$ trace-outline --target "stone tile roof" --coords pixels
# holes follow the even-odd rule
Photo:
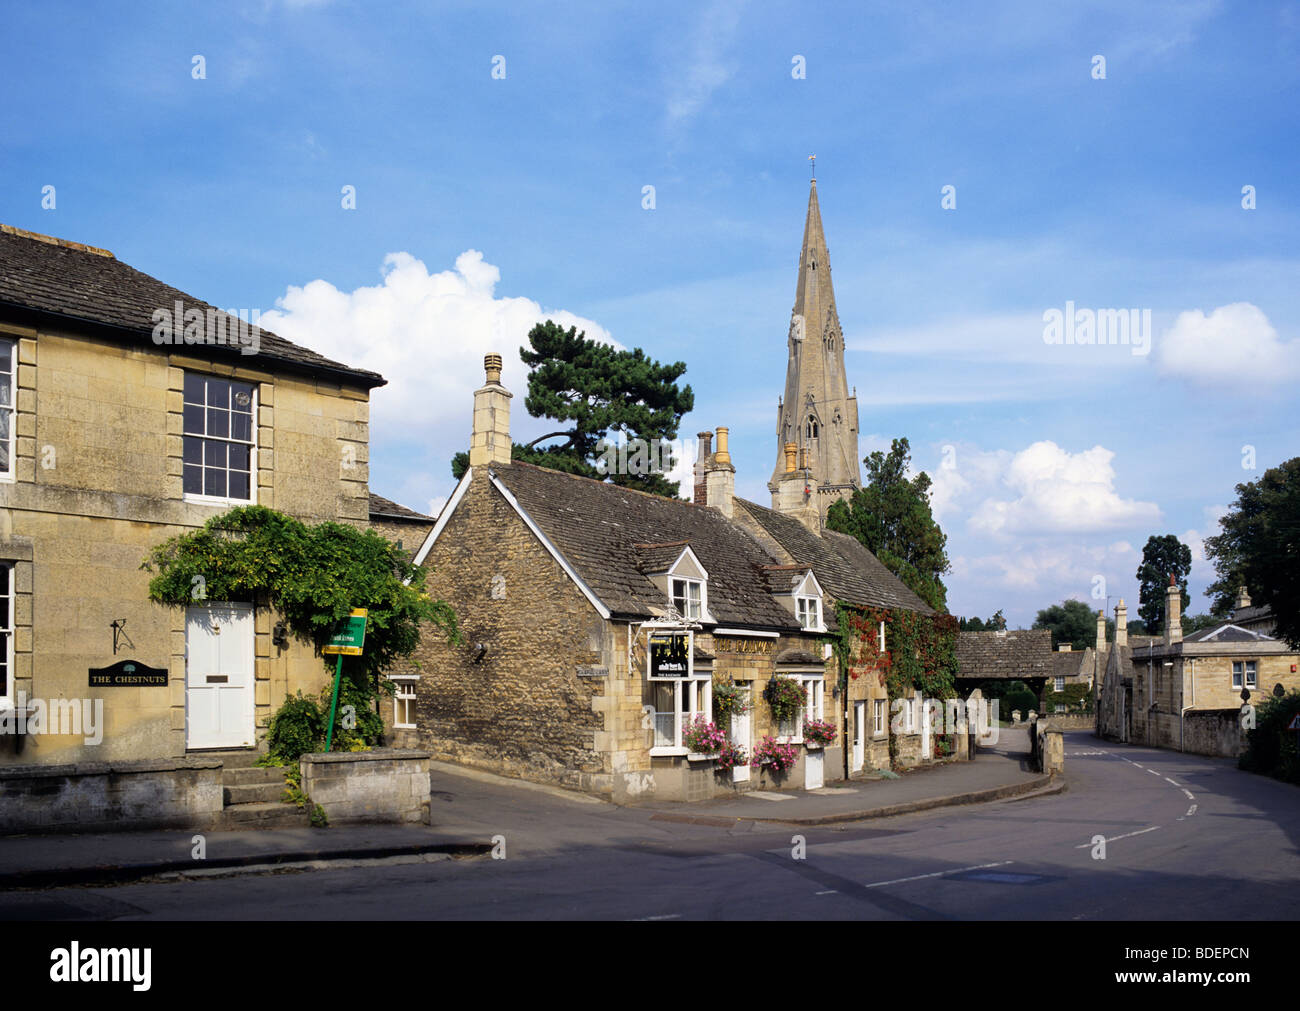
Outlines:
[[[1091,676],[1094,660],[1094,653],[1092,648],[1087,648],[1083,650],[1057,651],[1051,654],[1051,667],[1050,676],[1064,676],[1068,677]]]
[[[129,344],[142,344],[165,351],[171,348],[153,343],[153,313],[158,309],[172,310],[176,301],[205,313],[214,308],[229,324],[235,317],[123,263],[104,250],[0,225],[0,309],[62,322],[70,329],[83,329],[89,324],[101,335]],[[386,383],[380,374],[350,367],[261,329],[258,354],[242,355],[237,345],[178,345],[185,354],[272,368],[277,365],[289,371],[331,376],[334,382],[347,381],[369,389]]]
[[[638,544],[633,546],[636,551],[639,570],[646,574],[661,574],[667,572],[690,542],[684,540],[669,543],[655,544]]]
[[[373,517],[379,516],[390,519],[417,521],[429,523],[435,522],[434,518],[417,512],[375,493],[371,492],[369,496],[369,515]]]
[[[1275,641],[1272,637],[1263,633],[1246,629],[1230,623],[1226,623],[1215,627],[1203,629],[1184,637],[1183,642],[1236,642]]]
[[[958,677],[984,680],[1037,678],[1053,676],[1056,671],[1050,629],[1035,630],[975,631],[959,632],[956,647],[958,666]]]
[[[650,618],[662,613],[668,602],[644,571],[640,545],[663,545],[686,541],[707,572],[707,608],[720,624],[793,631],[798,628],[794,618],[767,591],[761,568],[776,562],[748,532],[713,509],[522,463],[493,466],[493,472],[553,544],[612,613],[622,617]]]
[[[801,565],[811,567],[822,588],[838,600],[852,605],[902,609],[929,614],[935,613],[922,599],[904,584],[854,537],[827,530],[818,536],[794,518],[737,497],[735,506],[742,508]]]

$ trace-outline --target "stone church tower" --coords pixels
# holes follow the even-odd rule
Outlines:
[[[845,374],[843,340],[834,297],[828,254],[813,177],[800,257],[796,294],[788,335],[789,353],[785,392],[778,406],[776,467],[769,483],[774,509],[789,511],[797,504],[789,500],[796,476],[804,478],[798,491],[807,503],[815,501],[822,520],[831,504],[861,487],[856,390],[850,397]]]

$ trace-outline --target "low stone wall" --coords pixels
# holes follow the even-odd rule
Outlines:
[[[430,817],[430,795],[429,752],[417,750],[375,749],[370,751],[306,754],[301,757],[302,789],[314,803],[322,807],[330,823],[337,824],[353,822],[399,822],[428,824]]]
[[[1092,713],[1073,713],[1069,714],[1045,714],[1039,717],[1040,721],[1044,721],[1050,724],[1053,728],[1061,730],[1078,730],[1082,729],[1093,730],[1096,724],[1096,716]]]
[[[212,828],[223,810],[222,763],[219,759],[189,758],[50,766],[13,766],[0,768],[0,834],[62,832],[85,832],[166,828]]]
[[[1192,711],[1185,713],[1183,731],[1183,750],[1190,753],[1219,757],[1238,757],[1245,748],[1244,736],[1241,730],[1241,719],[1240,708],[1218,710]]]

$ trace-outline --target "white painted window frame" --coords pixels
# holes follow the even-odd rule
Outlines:
[[[877,739],[886,737],[888,732],[888,715],[886,699],[873,699],[873,710],[872,737]]]
[[[206,379],[217,379],[249,385],[252,389],[251,437],[249,464],[249,497],[244,499],[183,492],[183,501],[203,505],[234,506],[256,505],[258,494],[258,445],[260,402],[260,388],[258,382],[214,375],[196,370],[184,370],[185,374],[199,375]],[[182,402],[182,489],[184,480],[183,448],[185,439]],[[206,439],[207,435],[190,435],[191,438]],[[245,444],[241,440],[226,439],[231,443]]]
[[[797,595],[796,599],[796,616],[805,631],[821,632],[825,631],[822,615],[822,599],[814,595]],[[807,619],[810,612],[814,620],[810,624]]]
[[[676,592],[677,586],[681,584],[683,591],[681,598],[686,608],[678,607],[678,611],[687,619],[693,621],[700,621],[707,612],[706,599],[706,580],[674,575],[670,574],[668,578],[670,599],[676,608],[679,596]],[[693,587],[697,593],[697,599],[691,599],[691,591]],[[692,614],[692,604],[695,609]]]
[[[419,675],[389,675],[389,680],[396,684],[396,691],[393,698],[394,709],[393,714],[393,729],[417,729],[416,722],[404,723],[398,720],[399,713],[405,708],[408,714],[414,715],[416,697],[414,689],[419,680]],[[410,693],[403,692],[405,688],[410,688]],[[407,703],[405,707],[400,704]]]
[[[799,683],[804,691],[804,704],[795,715],[792,721],[794,733],[789,735],[777,734],[777,743],[790,744],[804,744],[803,723],[807,720],[820,721],[824,719],[824,699],[825,677],[824,672],[795,672],[782,674]]]

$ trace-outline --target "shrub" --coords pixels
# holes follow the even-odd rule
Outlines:
[[[1244,770],[1269,775],[1288,782],[1300,783],[1300,755],[1297,751],[1297,733],[1286,729],[1294,717],[1300,714],[1300,691],[1293,691],[1279,698],[1268,698],[1256,708],[1256,726],[1247,732],[1247,748],[1239,760],[1239,767]]]
[[[268,750],[280,763],[297,762],[301,755],[322,750],[325,737],[327,713],[322,712],[315,698],[303,696],[300,690],[296,696],[288,698],[273,717],[270,723],[268,737]]]

